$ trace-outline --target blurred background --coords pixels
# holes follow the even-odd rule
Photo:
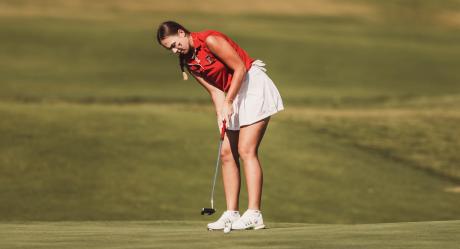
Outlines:
[[[266,62],[269,75],[276,83],[284,99],[286,110],[272,118],[260,152],[264,173],[263,211],[266,221],[320,223],[369,223],[460,219],[460,0],[283,0],[224,1],[70,0],[0,0],[0,221],[62,220],[211,220],[198,214],[208,204],[219,136],[210,97],[194,80],[182,81],[177,59],[156,43],[156,28],[162,21],[175,20],[192,31],[215,29],[225,33],[238,43],[253,57]],[[226,209],[220,181],[216,196],[218,213]],[[246,210],[247,198],[243,180],[240,209]]]

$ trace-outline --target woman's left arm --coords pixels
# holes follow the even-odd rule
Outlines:
[[[233,109],[232,105],[233,101],[238,93],[246,73],[246,69],[244,63],[237,53],[233,48],[224,38],[217,36],[211,36],[213,35],[207,37],[206,44],[213,54],[217,56],[226,66],[233,70],[233,77],[222,108],[222,115],[227,121],[233,113]]]

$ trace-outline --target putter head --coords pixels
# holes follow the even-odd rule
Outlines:
[[[215,209],[211,208],[202,208],[201,213],[201,215],[211,215],[215,213],[216,211]]]

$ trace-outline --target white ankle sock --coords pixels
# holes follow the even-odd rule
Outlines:
[[[251,214],[257,214],[261,213],[261,211],[256,209],[247,209],[247,213],[248,212]]]

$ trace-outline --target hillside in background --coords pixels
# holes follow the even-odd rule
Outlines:
[[[179,21],[192,30],[217,29],[229,35],[254,57],[266,61],[268,72],[279,88],[287,109],[272,119],[260,153],[265,179],[263,206],[265,220],[276,222],[337,223],[372,223],[460,219],[460,132],[460,31],[460,2],[455,0],[379,1],[239,1],[230,4],[211,0],[205,5],[198,1],[128,1],[0,0],[0,212],[0,221],[59,220],[200,220],[199,210],[208,204],[218,138],[215,119],[209,97],[203,89],[192,80],[182,82],[177,59],[157,44],[154,32],[160,22],[171,19]],[[222,189],[219,185],[217,198],[218,213],[224,208]],[[242,210],[247,205],[243,187]]]

